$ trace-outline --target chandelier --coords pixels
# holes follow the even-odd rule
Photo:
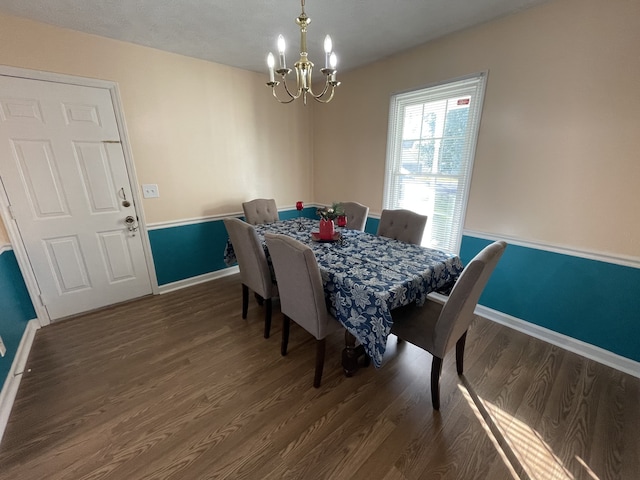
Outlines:
[[[307,27],[311,21],[304,11],[305,0],[301,0],[302,11],[296,22],[300,28],[301,41],[300,46],[300,58],[294,65],[296,76],[296,87],[292,90],[287,83],[287,79],[292,70],[286,66],[285,53],[285,41],[283,36],[279,35],[277,43],[279,58],[279,68],[274,71],[275,63],[274,55],[270,52],[267,57],[267,61],[269,73],[269,81],[266,85],[271,87],[273,96],[281,103],[289,103],[301,97],[305,106],[307,102],[307,96],[309,95],[318,102],[327,103],[332,100],[335,87],[341,83],[336,80],[336,71],[337,58],[332,49],[332,42],[329,34],[325,38],[324,44],[325,58],[325,67],[321,69],[325,81],[321,92],[315,94],[312,88],[312,72],[314,64],[308,58],[306,37]],[[281,82],[284,86],[278,90],[284,90],[287,96],[283,101],[279,96],[276,89]],[[282,82],[275,80],[275,72],[281,77]]]

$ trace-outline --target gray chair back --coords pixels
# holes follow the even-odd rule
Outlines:
[[[369,210],[369,207],[366,206],[357,202],[340,202],[343,208],[347,219],[347,223],[346,228],[355,230],[364,231]]]
[[[433,348],[432,354],[442,358],[447,351],[452,348],[461,336],[466,332],[474,318],[474,311],[481,295],[489,279],[506,248],[507,244],[503,241],[498,241],[489,245],[479,252],[463,270],[441,311],[434,329]]]
[[[429,298],[422,307],[417,307],[415,304],[400,308],[392,311],[393,321],[391,332],[403,339],[427,351],[432,354],[431,381],[431,390],[433,409],[440,409],[439,380],[442,369],[444,355],[456,345],[456,368],[459,375],[463,374],[464,352],[468,328],[473,320],[475,308],[488,280],[505,250],[507,243],[500,241],[491,244],[478,253],[464,269],[444,304]]]
[[[282,313],[301,326],[319,340],[340,327],[339,322],[328,313],[320,270],[313,252],[309,247],[288,236],[266,233],[265,238],[276,276],[280,299]]]
[[[279,216],[275,200],[273,199],[255,199],[250,201],[242,203],[244,215],[246,222],[252,225],[256,225],[275,222],[279,220]]]
[[[377,235],[390,238],[407,243],[418,245],[421,244],[427,220],[427,217],[405,209],[388,210],[384,209],[381,214]]]
[[[242,283],[265,299],[269,299],[276,294],[265,252],[261,243],[253,226],[236,218],[224,218],[224,223],[228,233],[238,262]]]

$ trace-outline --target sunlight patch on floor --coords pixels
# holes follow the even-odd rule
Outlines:
[[[514,479],[518,480],[519,476],[514,469],[512,464],[491,429],[478,409],[467,389],[462,385],[458,385],[469,405],[471,409],[476,416],[479,422],[487,434],[488,438],[490,439],[505,465]]]
[[[482,400],[489,413],[522,467],[531,478],[573,480],[574,476],[565,467],[562,461],[557,457],[549,446],[534,429],[488,401]]]
[[[586,471],[589,476],[594,480],[600,480],[600,479],[586,463],[580,456],[576,455],[575,457],[578,462]]]
[[[536,430],[494,404],[480,398],[470,389],[468,383],[459,387],[470,407],[487,433],[514,478],[518,478],[518,470],[532,479],[575,480],[574,476]],[[576,460],[586,471],[593,480],[600,480],[581,457],[575,456]]]

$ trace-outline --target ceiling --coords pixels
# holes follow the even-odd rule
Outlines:
[[[289,65],[298,59],[299,31],[294,19],[301,13],[300,0],[0,0],[0,12],[31,19],[75,30],[112,38],[253,71],[266,71],[266,54],[270,51],[276,52],[276,39],[280,32],[288,41],[287,57]],[[367,64],[424,43],[441,36],[543,3],[547,0],[305,0],[305,11],[312,20],[308,30],[309,59],[321,67],[324,60],[322,45],[326,34],[331,35],[338,60],[338,70],[343,71]]]

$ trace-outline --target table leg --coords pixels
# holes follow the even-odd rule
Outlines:
[[[347,377],[351,377],[359,369],[358,358],[363,355],[365,356],[364,366],[369,366],[369,359],[362,345],[355,346],[356,339],[349,331],[345,330],[345,347],[342,353],[342,364],[344,372]]]
[[[342,353],[342,364],[344,372],[347,377],[351,377],[358,369],[356,352],[355,349],[355,344],[356,340],[354,336],[347,330],[345,330],[345,347]]]

